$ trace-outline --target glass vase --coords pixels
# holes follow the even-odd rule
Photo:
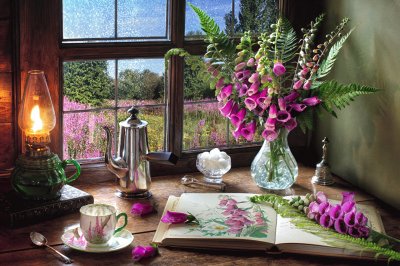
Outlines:
[[[263,145],[251,164],[251,176],[258,186],[270,190],[282,190],[291,187],[294,183],[298,174],[298,165],[288,145],[287,139],[288,133],[287,129],[284,128],[279,130],[278,136],[275,140],[270,142],[264,141]]]

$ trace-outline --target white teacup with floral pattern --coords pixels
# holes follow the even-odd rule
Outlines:
[[[80,208],[80,227],[83,234],[85,238],[89,243],[94,244],[103,244],[108,242],[114,234],[122,230],[127,224],[127,213],[121,213],[116,216],[116,210],[114,206],[103,204],[90,204],[84,206]],[[124,217],[124,224],[115,230],[117,222],[120,217]]]

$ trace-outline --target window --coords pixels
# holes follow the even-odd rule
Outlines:
[[[252,150],[246,145],[237,146],[230,134],[229,124],[218,114],[214,91],[208,88],[208,82],[196,68],[190,69],[181,58],[171,58],[168,71],[164,73],[164,54],[172,48],[183,48],[192,54],[202,56],[206,50],[202,40],[197,37],[199,30],[197,19],[192,10],[185,6],[185,2],[176,0],[135,1],[111,0],[89,1],[71,0],[60,0],[42,4],[32,4],[28,1],[23,11],[30,16],[22,16],[21,36],[48,36],[46,40],[37,38],[33,39],[36,45],[22,52],[21,58],[27,58],[31,55],[39,60],[43,54],[48,53],[50,59],[42,64],[49,79],[50,87],[57,92],[53,93],[60,98],[54,100],[61,125],[54,130],[53,135],[62,139],[52,144],[55,152],[80,159],[102,158],[104,149],[104,134],[100,125],[108,125],[117,134],[118,122],[126,118],[126,110],[133,104],[138,105],[141,110],[141,117],[149,122],[149,141],[152,150],[169,150],[177,154],[183,160],[192,160],[199,149],[222,145],[233,153],[246,153],[257,151],[257,147]],[[203,1],[190,1],[202,8],[216,19],[222,30],[230,30],[233,36],[240,33],[242,28],[257,31],[261,20],[253,24],[245,22],[254,16],[259,17],[257,13],[262,5],[267,5],[276,16],[276,0],[211,0]],[[44,8],[50,13],[39,22],[47,25],[39,28],[41,35],[27,27],[35,28],[36,19]],[[49,10],[61,10],[58,14]],[[58,42],[54,42],[54,34]]]

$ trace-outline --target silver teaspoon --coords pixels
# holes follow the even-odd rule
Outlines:
[[[41,234],[37,232],[31,232],[30,234],[30,238],[35,245],[40,246],[45,246],[49,248],[60,256],[62,257],[62,258],[66,264],[69,264],[73,262],[73,260],[64,255],[52,247],[48,245],[47,244],[47,239]]]

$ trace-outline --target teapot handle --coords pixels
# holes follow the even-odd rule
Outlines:
[[[65,167],[69,164],[71,164],[75,166],[76,170],[75,174],[74,174],[66,179],[66,182],[67,184],[77,179],[79,176],[81,172],[81,168],[79,163],[76,161],[72,159],[68,159],[63,161],[62,162],[62,166],[65,170]]]

